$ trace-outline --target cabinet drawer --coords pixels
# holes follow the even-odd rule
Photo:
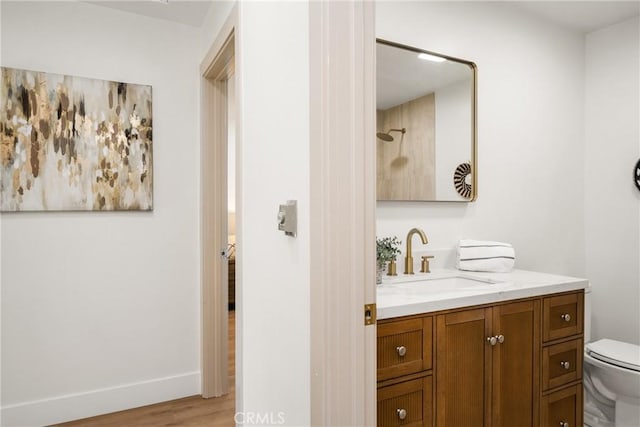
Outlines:
[[[583,293],[576,293],[572,294],[545,298],[543,304],[543,341],[549,341],[574,335],[581,334],[583,330]]]
[[[552,389],[582,378],[582,363],[583,341],[581,339],[571,341],[543,348],[543,390]]]
[[[431,369],[432,363],[432,317],[404,320],[379,324],[377,330],[377,377],[378,381]]]
[[[582,410],[583,406],[582,389],[582,383],[574,386],[558,391],[543,397],[542,402],[542,408],[541,426],[552,426],[581,427],[583,426]]]
[[[408,427],[431,427],[433,415],[432,394],[432,377],[429,376],[419,379],[407,381],[387,387],[377,389],[377,425],[380,427],[399,426]]]

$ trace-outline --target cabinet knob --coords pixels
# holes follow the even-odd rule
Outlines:
[[[571,321],[571,317],[570,314],[566,314],[566,313],[561,315],[561,319],[565,321],[565,322],[569,322]]]
[[[569,427],[569,423],[567,422],[565,422],[561,421],[560,423],[560,427]]]
[[[406,348],[405,346],[399,346],[397,347],[396,348],[397,353],[400,357],[404,357],[406,354],[407,349]]]
[[[405,419],[407,415],[407,411],[404,409],[397,409],[397,415],[400,420],[404,420]]]
[[[500,342],[500,344],[504,343],[505,338],[504,336],[500,334],[501,335],[497,335],[496,338],[499,344]]]
[[[566,370],[569,370],[570,368],[570,362],[566,361],[561,361],[560,364],[560,366]]]
[[[487,341],[491,346],[495,346],[498,341],[497,337],[495,336],[490,336],[492,337],[487,337]]]

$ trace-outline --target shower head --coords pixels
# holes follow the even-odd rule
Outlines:
[[[403,129],[391,129],[386,133],[377,133],[377,137],[382,140],[387,142],[391,142],[395,140],[394,139],[390,134],[392,132],[400,132],[403,134],[407,133],[406,132],[406,128],[401,128]]]
[[[377,137],[384,141],[391,142],[395,139],[392,136],[387,133],[377,133]]]

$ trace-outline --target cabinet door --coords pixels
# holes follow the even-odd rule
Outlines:
[[[492,378],[493,427],[513,426],[526,427],[537,427],[539,414],[539,371],[540,367],[539,356],[539,329],[540,325],[539,316],[540,310],[539,301],[528,301],[497,306],[493,307],[493,332],[496,336],[500,336],[498,343],[494,346],[492,354],[493,373]]]
[[[436,426],[441,427],[478,427],[490,425],[491,397],[491,353],[492,347],[487,341],[491,331],[491,309],[477,309],[437,316],[436,379]]]

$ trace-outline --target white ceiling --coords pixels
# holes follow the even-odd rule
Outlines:
[[[616,1],[603,0],[599,1],[583,1],[562,0],[558,1],[515,1],[505,2],[520,10],[569,29],[585,33],[640,15],[640,0]],[[178,22],[197,27],[201,26],[204,18],[213,0],[150,0],[146,1],[112,0],[110,1],[88,1],[89,3],[151,17]]]
[[[515,1],[510,3],[515,7],[528,13],[566,28],[583,33],[587,33],[631,18],[640,15],[640,0],[622,1],[565,1]]]
[[[113,0],[109,1],[88,1],[86,2],[101,6],[124,11],[140,15],[177,22],[196,27],[200,27],[203,23],[205,17],[212,3],[212,0],[173,0],[165,1],[159,0],[137,1],[124,1]]]
[[[376,109],[383,110],[413,100],[459,81],[471,79],[472,71],[468,65],[451,61],[435,62],[419,59],[418,53],[378,43],[376,47]]]

